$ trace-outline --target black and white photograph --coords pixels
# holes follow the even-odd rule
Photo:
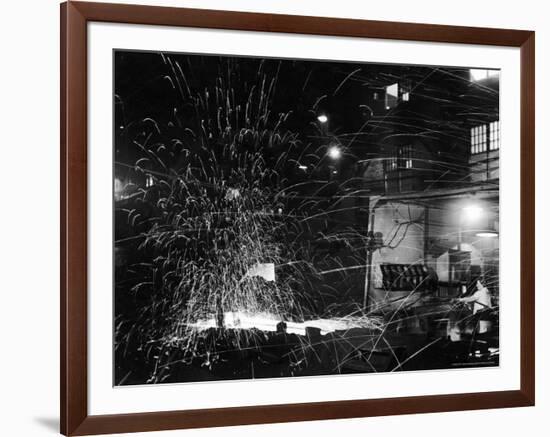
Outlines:
[[[114,50],[113,55],[113,218],[114,386],[270,378],[499,367],[499,157],[501,138],[499,110],[500,70],[472,65],[446,66],[245,57],[208,54]]]
[[[545,289],[550,240],[550,172],[545,168],[550,161],[550,28],[544,2],[467,1],[452,5],[434,0],[379,2],[296,0],[28,0],[6,3],[2,28],[2,201],[2,397],[1,437],[110,436],[163,437],[334,437],[538,437],[550,418],[550,352],[545,334],[550,295]]]

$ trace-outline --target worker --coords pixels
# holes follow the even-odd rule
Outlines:
[[[473,313],[474,315],[480,311],[492,308],[491,296],[490,292],[487,287],[482,284],[480,280],[476,280],[476,289],[473,294],[469,296],[458,298],[458,301],[464,303],[473,303]],[[492,323],[488,320],[479,320],[478,331],[481,334],[485,333],[489,331]]]

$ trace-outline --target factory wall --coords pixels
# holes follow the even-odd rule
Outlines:
[[[372,257],[372,273],[369,290],[369,305],[371,309],[382,308],[389,310],[393,308],[392,301],[401,302],[401,298],[411,295],[410,291],[388,290],[384,289],[380,265],[386,264],[423,265],[435,272],[442,269],[441,263],[445,261],[445,254],[450,250],[458,250],[459,237],[462,239],[461,250],[469,253],[470,265],[476,266],[478,271],[485,272],[495,265],[495,255],[498,261],[498,239],[477,238],[473,232],[460,231],[459,210],[456,205],[461,205],[461,200],[453,200],[443,200],[424,205],[401,201],[388,202],[375,207],[372,213],[374,220],[372,230],[376,233],[381,233],[384,247],[374,251]]]

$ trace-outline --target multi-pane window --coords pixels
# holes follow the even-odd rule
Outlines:
[[[494,121],[489,124],[489,150],[498,150],[500,147],[500,121]]]
[[[492,77],[499,76],[499,70],[474,69],[470,69],[470,79],[473,81],[478,81],[486,79]]]
[[[476,154],[486,152],[487,148],[487,125],[484,124],[471,128],[471,153]]]
[[[406,146],[401,146],[398,151],[398,155],[400,163],[399,162],[401,168],[404,168],[409,169],[413,168],[413,153],[412,146],[410,145],[404,145]]]
[[[384,162],[385,171],[388,172],[394,171],[398,169],[398,160],[396,156],[390,156],[385,159]]]
[[[413,169],[413,149],[412,145],[403,145],[405,146],[400,146],[395,150],[395,154],[389,157],[384,161],[385,167],[385,171],[388,172],[405,169]]]
[[[500,147],[500,121],[497,120],[490,123],[476,126],[471,128],[471,154],[475,154],[484,153],[488,151],[498,150]]]

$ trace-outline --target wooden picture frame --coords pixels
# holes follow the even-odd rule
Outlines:
[[[535,401],[535,216],[534,212],[535,192],[534,156],[535,120],[535,34],[529,31],[464,27],[266,14],[98,3],[67,2],[61,5],[61,357],[61,432],[66,435],[78,435],[131,432],[331,419],[526,406],[533,406]],[[518,257],[521,261],[521,390],[490,392],[277,405],[93,416],[88,414],[87,329],[87,132],[87,23],[93,21],[153,25],[157,25],[337,36],[518,47],[521,51],[521,253]]]

